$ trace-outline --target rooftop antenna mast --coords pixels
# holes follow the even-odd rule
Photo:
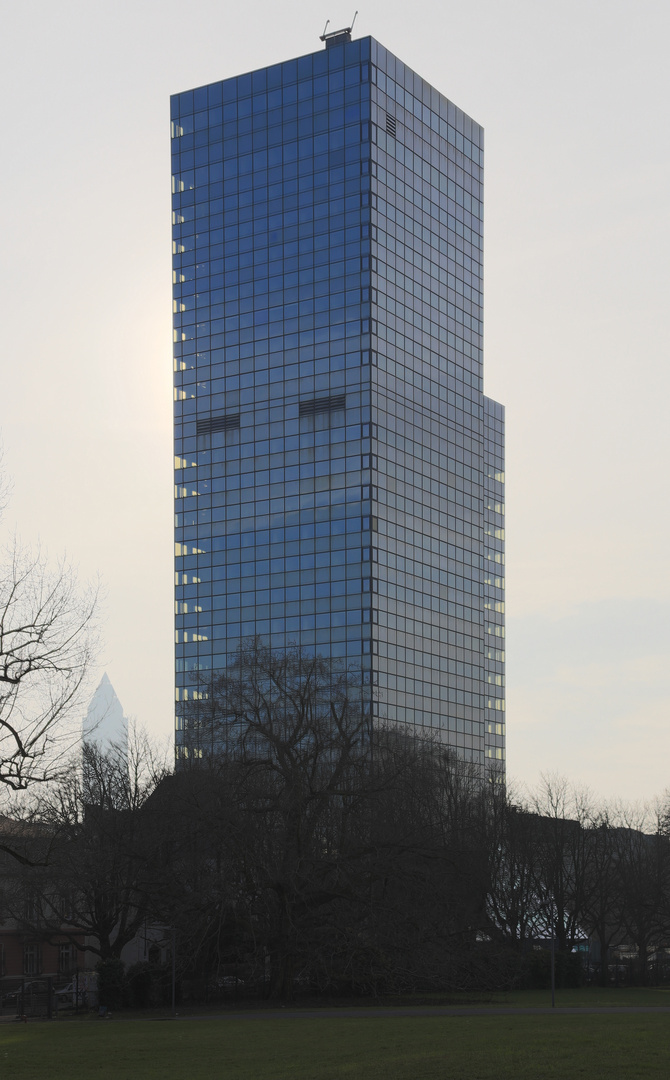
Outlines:
[[[358,13],[356,9],[351,26],[338,30],[328,32],[328,28],[330,20],[326,21],[323,33],[319,39],[324,42],[327,48],[337,44],[342,44],[351,42],[351,36]]]

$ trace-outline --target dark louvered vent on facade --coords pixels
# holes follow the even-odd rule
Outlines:
[[[204,435],[227,430],[236,429],[240,428],[240,413],[235,414],[215,414],[209,417],[199,418],[196,425],[197,435]]]
[[[386,117],[386,130],[387,134],[395,138],[396,136],[396,122],[395,118],[387,114]]]
[[[346,399],[345,395],[334,396],[312,399],[300,402],[299,407],[299,416],[310,416],[319,413],[345,409]]]

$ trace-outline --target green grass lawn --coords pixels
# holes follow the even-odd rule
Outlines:
[[[670,1015],[560,1015],[358,1019],[227,1018],[202,1020],[150,1021],[39,1022],[0,1025],[0,1076],[13,1080],[90,1080],[336,1080],[540,1080],[544,1078],[648,1080],[670,1076]]]

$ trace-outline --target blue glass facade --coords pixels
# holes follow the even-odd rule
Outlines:
[[[369,711],[395,721],[429,726],[473,761],[504,760],[504,624],[503,409],[482,392],[482,129],[374,40],[366,38],[172,97],[175,424],[176,752],[189,751],[183,704],[193,695],[193,674],[223,667],[240,640],[257,634],[277,649],[292,641],[361,669]]]

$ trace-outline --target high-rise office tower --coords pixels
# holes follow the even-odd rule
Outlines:
[[[124,714],[123,708],[106,673],[105,672],[89,704],[86,716],[82,725],[82,740],[92,744],[101,752],[108,753],[115,750],[127,757],[128,752],[128,721]]]
[[[172,97],[174,342],[175,398],[177,753],[192,751],[185,700],[193,695],[193,673],[223,668],[241,639],[257,635],[277,649],[292,641],[360,669],[371,716],[431,728],[466,758],[481,764],[504,760],[504,626],[503,407],[483,395],[482,334],[482,128],[371,37],[353,41],[344,31],[326,38],[324,50]]]

